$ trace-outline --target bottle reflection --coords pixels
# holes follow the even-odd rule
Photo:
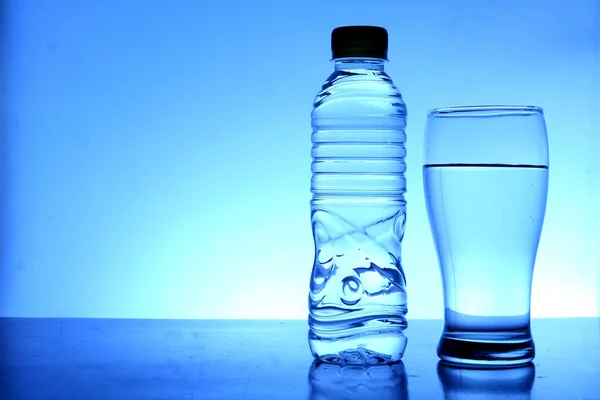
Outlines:
[[[401,362],[393,364],[388,364],[368,366],[350,365],[343,366],[314,361],[309,371],[310,400],[345,400],[372,399],[383,400],[387,399],[402,400],[408,399],[407,381],[404,364]]]
[[[440,361],[437,370],[438,376],[443,388],[446,400],[487,399],[530,399],[535,375],[535,367],[533,363],[529,363],[521,367],[505,369],[468,369],[447,365]]]

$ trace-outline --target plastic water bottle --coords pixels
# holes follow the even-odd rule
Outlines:
[[[309,344],[314,357],[327,362],[349,364],[369,364],[393,362],[402,358],[406,345],[406,301],[405,280],[400,251],[405,228],[405,145],[406,108],[400,93],[384,70],[387,57],[388,36],[385,28],[368,26],[348,26],[334,29],[331,38],[333,59],[335,68],[316,97],[312,114],[312,189],[311,216],[315,247],[315,258],[310,282],[309,305]]]

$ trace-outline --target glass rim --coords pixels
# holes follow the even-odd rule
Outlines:
[[[433,109],[428,112],[427,117],[491,117],[525,115],[543,115],[543,110],[540,106],[522,105],[477,105],[475,106],[465,106],[443,107]]]

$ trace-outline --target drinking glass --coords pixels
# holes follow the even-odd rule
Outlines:
[[[500,367],[520,365],[531,361],[536,353],[530,329],[530,301],[533,270],[545,213],[548,183],[548,146],[543,109],[531,106],[469,106],[434,109],[428,113],[425,137],[425,158],[423,174],[427,212],[436,249],[443,282],[445,311],[443,331],[437,347],[438,356],[445,362],[478,367]]]

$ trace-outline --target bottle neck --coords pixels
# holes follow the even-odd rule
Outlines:
[[[383,71],[384,67],[385,59],[377,58],[367,58],[349,57],[347,58],[341,58],[333,59],[335,66],[336,71],[340,70],[363,69],[378,71]]]

